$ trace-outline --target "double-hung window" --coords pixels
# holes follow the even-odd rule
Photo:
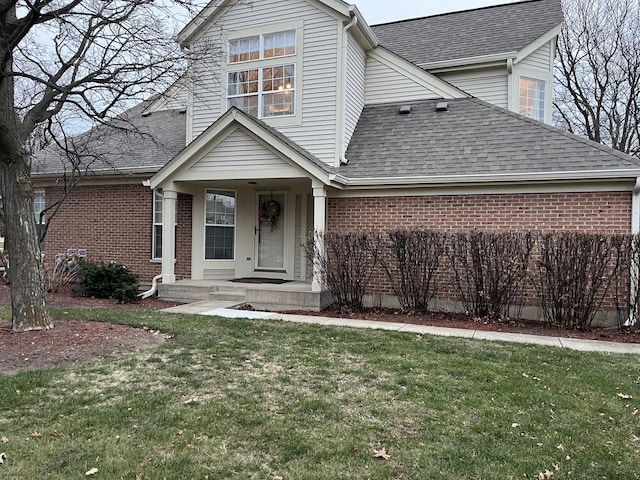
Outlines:
[[[152,259],[157,260],[162,259],[163,239],[163,195],[161,190],[153,190],[153,215],[152,248]],[[174,238],[177,238],[177,211],[174,226]]]
[[[286,57],[296,56],[296,30],[264,34],[230,40],[228,63],[233,69],[227,73],[227,108],[234,106],[257,118],[264,118],[295,115],[296,77],[296,63],[285,61]],[[242,69],[233,67],[240,63],[244,64]]]
[[[543,80],[525,77],[520,77],[519,84],[519,113],[523,115],[537,120],[543,122],[545,121],[545,108],[546,86],[546,82]]]
[[[234,248],[235,244],[236,202],[235,192],[231,191],[215,190],[207,190],[205,195],[206,199],[205,210],[205,260],[233,260],[235,256]]]

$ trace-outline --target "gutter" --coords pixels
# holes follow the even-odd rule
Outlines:
[[[506,174],[480,174],[468,175],[389,177],[349,178],[343,175],[331,175],[330,179],[349,187],[367,187],[376,186],[403,187],[409,185],[441,185],[485,183],[516,182],[521,181],[554,181],[577,180],[589,180],[623,178],[633,178],[637,179],[640,169],[626,170],[595,171],[542,172],[538,173]],[[640,190],[639,192],[638,208],[640,212]],[[638,225],[640,231],[640,219]]]
[[[348,55],[348,32],[358,24],[358,18],[352,6],[350,6],[351,21],[343,28],[342,61],[342,66],[341,85],[340,89],[341,95],[341,107],[339,130],[338,134],[339,136],[339,153],[338,151],[339,159],[337,167],[344,163],[349,161],[345,158],[346,148],[345,136],[346,134],[346,119],[347,97],[346,93],[347,81],[347,75],[348,63],[347,59]]]

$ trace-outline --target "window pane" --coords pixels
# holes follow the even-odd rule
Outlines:
[[[228,73],[228,95],[231,96],[256,93],[258,92],[258,69],[244,71],[234,72]]]
[[[229,41],[229,63],[234,63],[239,62],[259,59],[259,36],[255,36],[233,40]]]
[[[163,203],[163,195],[156,191],[154,193],[154,223],[158,224],[162,224],[163,220],[163,209],[162,211]]]
[[[234,106],[238,108],[248,114],[257,118],[258,116],[258,95],[254,96],[248,96],[242,97],[230,98],[228,102],[228,108]]]
[[[34,193],[34,216],[36,223],[39,223],[41,219],[40,218],[41,213],[45,210],[45,192],[40,191]],[[44,218],[42,220],[44,223]]]
[[[162,225],[154,225],[154,245],[153,258],[157,259],[162,258]]]
[[[221,191],[207,190],[206,195],[206,221],[207,225],[235,225],[235,192],[229,191]]]
[[[205,241],[205,259],[210,260],[234,260],[234,247],[235,227],[207,226],[206,228]]]
[[[292,89],[295,87],[295,65],[287,65],[285,66],[280,66],[264,68],[263,71],[263,92],[276,91],[280,91]]]
[[[545,115],[545,98],[546,82],[542,80],[521,77],[519,84],[519,113],[523,115],[540,121],[544,121]]]
[[[296,39],[295,30],[281,32],[264,35],[264,45],[263,58],[271,58],[280,57],[288,55],[295,55],[296,51]]]
[[[284,115],[292,115],[295,113],[294,108],[294,93],[290,91],[285,92],[268,94],[264,94],[263,105],[263,117],[279,116]]]

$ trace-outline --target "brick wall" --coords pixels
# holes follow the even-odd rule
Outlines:
[[[142,282],[149,282],[151,278],[161,272],[161,263],[152,260],[152,191],[148,188],[137,184],[133,185],[77,186],[70,194],[50,222],[44,248],[46,263],[52,262],[56,254],[64,252],[69,248],[87,248],[89,260],[108,262],[112,260],[127,266],[140,276]],[[178,214],[176,278],[190,278],[191,268],[191,196],[180,195],[178,201]],[[47,203],[60,196],[61,190],[57,188],[46,188],[45,193]]]
[[[536,230],[543,231],[566,230],[595,231],[610,233],[631,233],[632,192],[592,192],[588,193],[557,193],[429,196],[415,197],[389,197],[333,198],[328,200],[328,230],[340,232],[359,230],[382,231],[403,228],[427,228],[445,231],[465,231],[476,229],[491,231],[517,231]],[[370,293],[393,295],[393,290],[381,268],[375,272],[369,287]],[[445,283],[451,285],[441,292],[441,298],[455,298],[455,293],[448,272],[443,272],[446,278]],[[527,289],[527,303],[537,304],[535,289],[530,284]]]
[[[442,230],[466,230],[477,228],[488,230],[566,230],[599,231],[611,233],[629,233],[631,226],[631,192],[590,192],[586,193],[552,193],[473,195],[449,195],[410,197],[331,198],[328,203],[328,230],[341,231],[364,229],[385,230],[397,228],[424,227]]]

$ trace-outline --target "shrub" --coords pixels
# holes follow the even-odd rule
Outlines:
[[[539,294],[546,320],[552,325],[565,328],[589,329],[606,296],[613,278],[616,273],[616,247],[612,236],[603,234],[570,232],[559,232],[544,234],[540,241],[540,258],[537,263],[538,271],[538,284]]]
[[[446,234],[429,230],[398,230],[388,233],[387,240],[384,245],[385,254],[381,257],[381,262],[396,296],[401,306],[404,311],[428,311],[430,303],[440,290],[441,282],[438,272],[442,259],[446,252]]]
[[[117,300],[122,303],[132,303],[138,301],[139,285],[139,278],[125,266],[112,262],[107,264],[90,262],[84,261],[81,266],[78,290],[81,295],[89,297],[104,298],[112,298]]]
[[[523,304],[523,293],[529,269],[534,240],[531,232],[521,233],[508,232],[500,233],[474,231],[470,233],[460,233],[451,235],[450,259],[454,277],[454,284],[460,299],[468,312],[481,317],[488,316],[495,318],[508,317],[512,315],[518,316],[521,310],[514,310]]]
[[[346,307],[358,311],[363,309],[365,292],[378,261],[380,246],[380,235],[358,232],[342,234],[327,232],[323,233],[316,233],[314,240],[309,241],[306,251],[311,263],[318,267],[328,290],[333,295],[335,303],[341,308]],[[323,247],[318,247],[319,243]]]

